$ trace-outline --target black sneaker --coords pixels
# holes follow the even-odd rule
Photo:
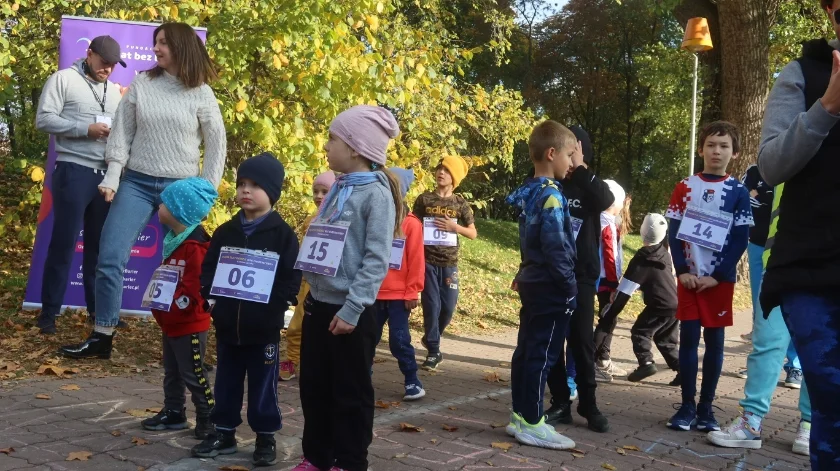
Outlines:
[[[422,369],[429,371],[434,371],[443,360],[443,355],[439,352],[436,354],[429,353],[422,365]]]
[[[79,359],[91,358],[110,359],[112,348],[113,335],[108,335],[93,331],[85,341],[79,344],[63,346],[59,350],[60,353],[67,357]]]
[[[545,413],[545,422],[550,425],[555,425],[559,423],[566,424],[571,424],[573,421],[571,411],[571,401],[567,402],[558,401],[556,404],[552,399],[552,405]]]
[[[585,408],[583,405],[578,405],[577,412],[588,421],[588,428],[593,431],[600,433],[605,433],[609,431],[609,424],[607,419],[598,409],[597,405],[594,404]]]
[[[235,436],[235,431],[227,432],[216,431],[209,434],[206,439],[191,449],[191,453],[193,457],[208,458],[213,458],[221,454],[233,454],[237,452],[237,444]]]
[[[277,460],[276,453],[276,443],[274,434],[264,434],[257,434],[255,446],[255,450],[253,454],[252,463],[256,466],[270,466],[276,464]]]
[[[185,408],[180,411],[164,409],[154,416],[143,420],[141,424],[144,429],[154,431],[160,431],[168,429],[177,430],[182,430],[189,427],[186,416],[186,410]]]
[[[681,386],[681,377],[679,372],[678,371],[675,377],[672,381],[668,383],[670,387],[671,386]]]
[[[214,432],[214,426],[210,420],[209,416],[196,416],[196,426],[194,432],[196,438],[200,440],[206,439],[210,434]]]
[[[645,365],[640,366],[628,375],[627,379],[631,382],[638,382],[644,379],[654,375],[659,371],[654,363],[649,363]]]

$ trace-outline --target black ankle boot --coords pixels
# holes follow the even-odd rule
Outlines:
[[[609,425],[608,420],[600,411],[594,403],[590,405],[579,404],[577,410],[578,414],[587,419],[589,429],[599,433],[605,433],[609,431]]]
[[[112,348],[113,335],[108,335],[93,331],[85,341],[79,344],[63,346],[58,351],[65,356],[78,359],[91,358],[110,359]]]
[[[573,421],[571,411],[571,401],[566,402],[560,401],[555,402],[552,398],[552,405],[545,413],[545,422],[550,425],[555,425],[559,423],[566,424],[571,424]]]

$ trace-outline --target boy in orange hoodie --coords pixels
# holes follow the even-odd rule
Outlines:
[[[419,400],[426,394],[417,376],[417,366],[414,347],[412,346],[408,320],[411,311],[418,307],[420,293],[424,290],[425,266],[422,221],[407,210],[407,214],[402,223],[402,229],[406,239],[394,239],[388,271],[377,296],[376,307],[380,341],[385,322],[389,323],[389,344],[391,352],[397,360],[401,371],[405,377],[405,401]],[[389,168],[391,172],[399,178],[402,195],[404,200],[409,187],[415,178],[413,170],[407,170],[400,168]]]

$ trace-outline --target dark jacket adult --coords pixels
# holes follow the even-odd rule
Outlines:
[[[272,211],[254,230],[250,236],[245,233],[239,215],[217,228],[211,240],[202,269],[201,280],[202,295],[208,300],[215,300],[216,303],[211,312],[218,341],[238,345],[265,344],[279,342],[281,329],[284,323],[284,314],[289,306],[295,304],[301,281],[301,272],[293,268],[298,254],[299,246],[296,234],[277,212]],[[278,253],[279,260],[271,293],[268,304],[242,300],[210,294],[222,247],[233,247]]]

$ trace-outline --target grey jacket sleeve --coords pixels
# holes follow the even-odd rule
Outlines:
[[[786,182],[803,169],[814,156],[821,146],[823,141],[840,118],[829,113],[818,99],[808,110],[805,103],[805,81],[800,64],[794,61],[785,67],[777,79],[769,95],[763,124],[758,161],[759,170],[765,181],[772,186]]]
[[[349,291],[344,304],[336,315],[347,323],[355,326],[365,308],[374,304],[380,288],[389,268],[389,257],[392,244],[395,221],[395,211],[394,202],[384,187],[381,191],[374,192],[367,203],[365,237],[362,263],[354,278],[350,282]]]
[[[65,97],[65,89],[66,85],[63,78],[58,72],[49,77],[42,90],[36,114],[36,129],[54,135],[76,138],[87,138],[89,123],[65,118],[60,115],[64,111]]]

